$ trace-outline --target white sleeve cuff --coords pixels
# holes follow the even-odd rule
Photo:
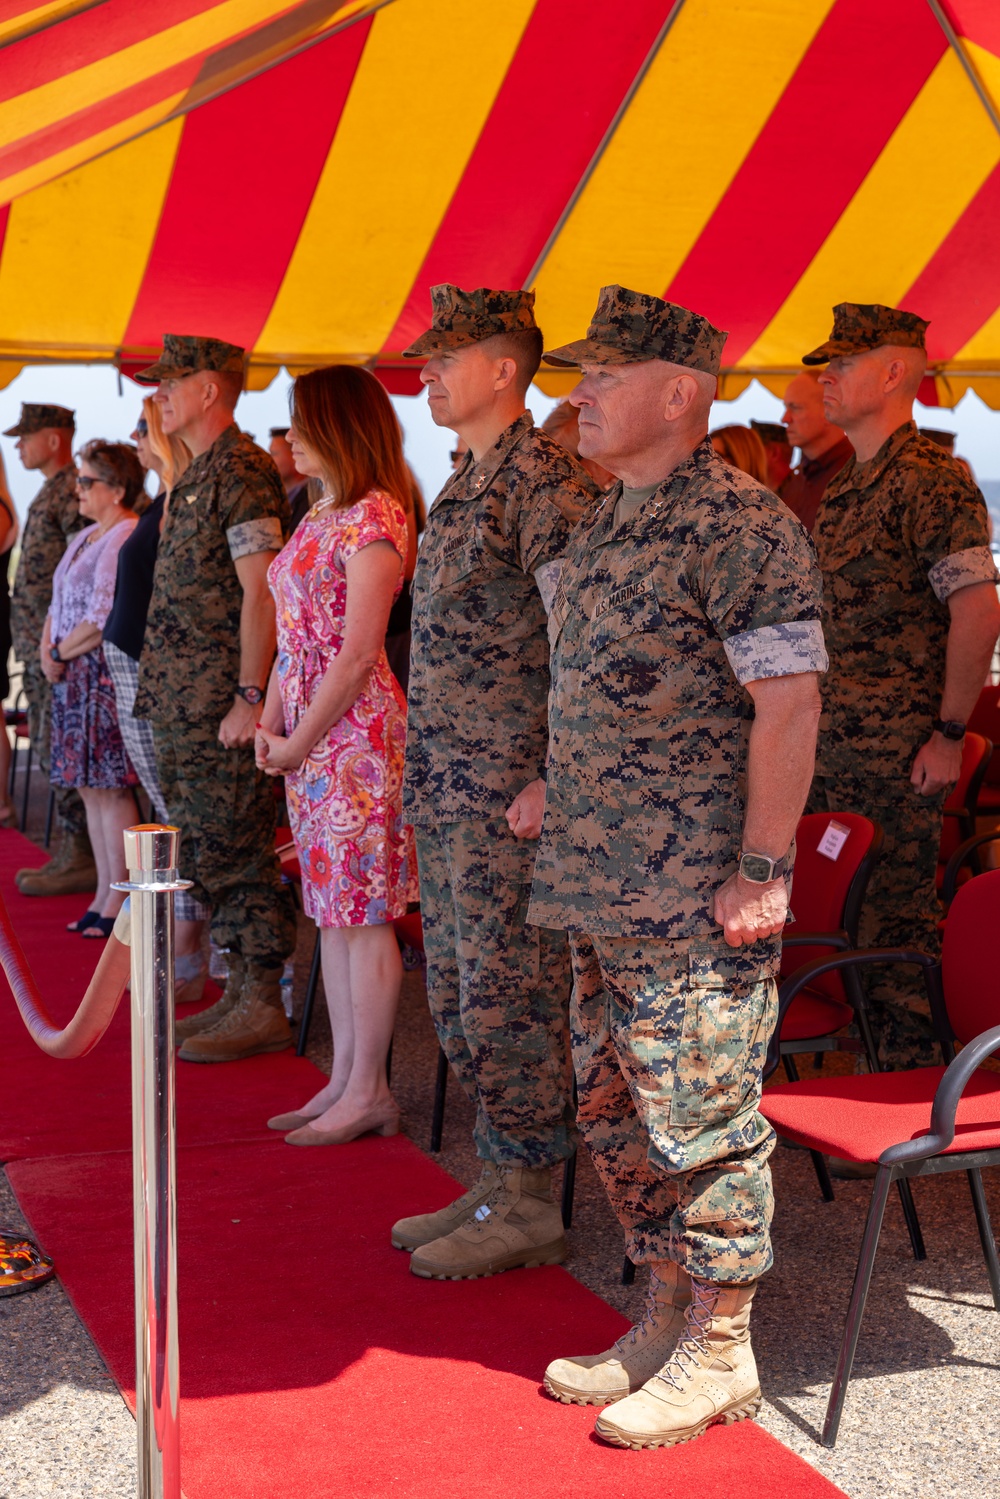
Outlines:
[[[562,564],[560,558],[543,564],[535,570],[534,577],[547,615],[551,613],[551,609],[560,577]]]
[[[226,533],[230,554],[233,561],[262,552],[280,551],[284,543],[281,522],[277,516],[267,516],[237,524],[229,528]]]
[[[954,593],[963,587],[982,582],[1000,582],[1000,577],[988,546],[965,548],[941,559],[928,571],[928,579],[938,600],[943,603]]]
[[[767,626],[733,635],[724,641],[724,647],[733,672],[741,685],[760,679],[813,672],[824,673],[829,665],[820,620],[798,620]]]

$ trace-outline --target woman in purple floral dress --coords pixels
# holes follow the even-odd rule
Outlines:
[[[394,1028],[402,965],[391,924],[417,895],[412,834],[401,818],[402,780],[405,739],[405,698],[388,665],[383,642],[390,609],[400,591],[412,533],[407,514],[409,484],[396,417],[382,385],[367,370],[336,365],[298,378],[293,393],[293,423],[288,436],[300,473],[323,480],[324,491],[270,567],[269,582],[276,601],[278,653],[257,737],[257,764],[269,774],[284,774],[291,825],[299,856],[304,910],[320,927],[323,975],[335,1046],[332,1079],[297,1111],[268,1121],[272,1128],[288,1130],[287,1142],[302,1145],[344,1143],[367,1131],[396,1134],[399,1114],[386,1080],[385,1060]]]
[[[102,648],[102,632],[114,598],[118,553],[137,523],[133,508],[143,491],[144,473],[133,447],[98,440],[88,443],[79,454],[77,482],[81,515],[93,523],[72,537],[54,573],[52,600],[40,647],[42,670],[52,684],[51,784],[80,790],[97,870],[97,889],[90,907],[71,928],[89,937],[107,937],[124,897],[110,885],[126,879],[123,830],[136,822],[136,808],[131,790],[139,781],[126,753],[118,722],[115,693]]]

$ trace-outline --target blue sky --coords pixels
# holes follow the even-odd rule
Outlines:
[[[16,423],[22,401],[54,402],[77,410],[77,438],[81,442],[93,437],[126,438],[134,425],[144,391],[126,379],[120,396],[117,372],[106,366],[29,366],[0,395],[0,431]],[[992,412],[970,392],[956,409],[917,408],[918,423],[958,432],[957,450],[969,459],[979,479],[1000,481],[1000,413]],[[430,501],[448,476],[453,433],[432,424],[423,395],[416,397],[395,397],[394,403],[405,433],[407,455]],[[242,398],[236,415],[241,425],[266,446],[269,426],[287,425],[289,379],[283,372],[265,392],[249,393]],[[755,382],[736,401],[716,404],[712,425],[748,422],[750,418],[778,421],[782,408],[781,402]],[[37,475],[25,473],[18,462],[11,438],[0,439],[11,494],[21,514],[39,487]],[[533,387],[528,400],[537,421],[542,419],[555,403]]]

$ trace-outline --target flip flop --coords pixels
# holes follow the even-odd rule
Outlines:
[[[71,932],[81,933],[86,929],[94,925],[100,918],[100,914],[98,910],[89,909],[76,921],[68,924],[66,929]]]
[[[111,935],[116,917],[103,917],[98,915],[95,921],[79,931],[84,938],[105,940]]]

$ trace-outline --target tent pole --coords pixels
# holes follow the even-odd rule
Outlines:
[[[646,76],[684,5],[685,0],[673,0],[671,7],[650,49],[621,102],[594,153],[523,284],[524,289],[531,289],[550,253],[615,134],[634,97]]]
[[[944,33],[950,47],[959,61],[996,132],[1000,135],[1000,115],[962,43],[952,25],[939,0],[928,0],[928,4]]]

